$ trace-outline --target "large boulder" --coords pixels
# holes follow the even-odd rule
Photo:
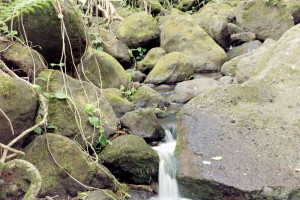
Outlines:
[[[124,42],[127,46],[131,48],[144,47],[149,45],[153,46],[153,45],[159,37],[159,28],[158,24],[152,16],[147,14],[146,12],[140,12],[131,15],[125,18],[121,23],[117,29],[116,33],[118,38],[119,39]]]
[[[99,118],[100,124],[104,129],[104,135],[107,137],[116,131],[119,122],[111,106],[104,96],[101,90],[93,85],[92,84],[74,79],[56,70],[46,70],[40,74],[37,84],[41,86],[42,91],[49,97],[48,104],[48,123],[57,127],[53,131],[54,133],[61,134],[71,139],[75,139],[78,143],[84,146],[88,146],[88,143],[95,145],[100,135],[99,130],[94,128],[89,122],[90,115],[87,114],[86,109],[88,105],[92,105],[93,109],[93,116]],[[67,88],[67,98],[55,98],[55,95],[65,93],[65,88]]]
[[[104,52],[98,51],[94,49],[89,48],[86,53],[79,68],[80,77],[84,80],[91,81],[93,84],[102,89],[109,88],[118,88],[122,85],[126,87],[128,83],[127,74],[123,67],[122,67],[119,62],[110,55]]]
[[[126,135],[118,137],[112,141],[112,145],[108,145],[99,155],[99,162],[101,163],[111,170],[112,173],[121,181],[125,181],[129,183],[144,184],[148,184],[154,180],[157,180],[159,160],[158,154],[150,147],[147,144],[142,138],[134,135]]]
[[[35,119],[37,113],[38,107],[38,96],[34,88],[28,83],[17,78],[12,78],[0,73],[0,110],[1,108],[0,117],[0,143],[4,144],[8,144],[11,140],[15,138],[24,131],[34,125]],[[14,132],[15,133],[11,132],[13,127]],[[12,128],[10,125],[11,122]]]
[[[12,42],[0,36],[0,57],[9,68],[15,72],[18,76],[23,77],[29,77],[32,82],[34,78],[34,77],[47,68],[44,62],[43,58],[38,52],[27,46],[23,46],[22,44],[14,42]]]
[[[276,3],[272,3],[273,1],[251,0],[247,1],[240,1],[240,2],[236,10],[236,18],[237,22],[244,30],[252,32],[256,34],[256,38],[260,40],[264,40],[268,38],[272,39],[277,40],[281,37],[281,35],[294,25],[293,17],[283,5],[278,1]]]
[[[81,191],[85,191],[86,189],[82,184],[92,187],[109,189],[115,191],[119,188],[119,184],[113,175],[103,166],[92,161],[85,152],[83,152],[79,146],[73,141],[63,136],[56,134],[51,134],[47,133],[36,138],[26,149],[26,154],[24,158],[27,161],[33,164],[40,172],[42,179],[42,186],[39,195],[44,196],[46,195],[51,196],[58,195],[61,197],[67,197],[67,195],[74,196]]]
[[[163,139],[165,134],[163,129],[159,122],[153,109],[145,109],[141,108],[141,109],[126,113],[120,120],[122,126],[128,128],[128,132],[131,134],[136,135],[142,137],[148,142],[155,141],[159,141]]]
[[[299,80],[300,76],[299,63],[300,41],[299,37],[300,25],[297,25],[284,34],[278,42],[266,53],[260,63],[256,66],[252,77],[246,82],[240,85],[232,85],[211,90],[195,98],[184,106],[179,117],[178,134],[178,144],[177,151],[179,158],[179,184],[182,192],[186,197],[194,199],[276,199],[280,200],[295,199],[299,197],[300,180],[299,165],[300,138],[298,132],[300,117]]]
[[[132,63],[131,58],[131,57],[125,44],[116,38],[111,32],[104,28],[99,26],[100,27],[95,27],[92,29],[94,34],[91,36],[93,40],[97,41],[97,38],[101,38],[102,41],[98,44],[93,44],[98,47],[102,47],[104,52],[108,53],[109,54],[115,58],[125,69],[130,68]]]
[[[234,8],[227,4],[222,2],[213,2],[207,4],[201,8],[198,12],[195,12],[192,16],[196,23],[205,30],[206,33],[210,35],[218,44],[226,50],[229,49],[231,41],[230,36],[229,28],[228,27],[228,23],[232,21],[235,17],[234,12]]]
[[[53,4],[57,7],[59,6],[63,15],[63,18],[59,18],[56,9],[53,5],[49,6],[44,6],[41,8],[35,7],[34,11],[23,15],[22,20],[18,21],[18,25],[16,27],[21,35],[31,41],[33,47],[44,56],[48,63],[60,63],[63,47],[64,45],[67,63],[68,64],[67,68],[70,72],[74,72],[73,60],[77,65],[85,51],[86,45],[86,40],[84,24],[79,10],[75,8],[75,4],[71,0],[66,0],[61,3],[56,2]],[[63,34],[64,40],[62,37],[61,20],[63,20],[65,29],[67,33]],[[27,30],[25,34],[23,30]],[[22,28],[24,24],[24,29]]]
[[[296,24],[300,23],[300,2],[297,0],[283,0],[284,6],[285,4],[288,10],[292,15],[294,19],[294,24]]]
[[[144,59],[137,63],[137,69],[142,72],[147,73],[149,73],[153,68],[161,57],[165,55],[165,50],[159,47],[157,47],[149,50],[149,51],[144,58]]]
[[[254,40],[256,41],[252,41],[244,43],[238,46],[231,48],[228,52],[227,50],[227,54],[229,59],[230,60],[236,57],[252,51],[260,47],[262,43],[258,40]]]
[[[194,69],[196,72],[205,71],[219,71],[222,64],[228,60],[227,56],[224,50],[219,46],[215,42],[200,26],[196,24],[192,18],[188,16],[182,15],[173,14],[168,17],[162,25],[161,30],[161,47],[166,50],[167,53],[173,52],[175,51],[180,52],[187,56],[192,61],[194,65]]]
[[[183,54],[179,52],[174,52],[167,54],[158,60],[158,61],[152,70],[148,75],[145,81],[145,83],[159,84],[164,83],[174,83],[186,80],[187,79],[193,75],[194,71],[193,63],[192,62],[188,57]]]

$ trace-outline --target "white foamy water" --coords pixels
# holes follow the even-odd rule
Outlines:
[[[178,186],[176,178],[176,166],[174,154],[175,149],[176,145],[176,141],[173,136],[170,130],[165,130],[165,142],[161,143],[157,146],[152,148],[159,154],[160,161],[159,164],[159,192],[158,197],[154,197],[149,200],[189,200],[187,199],[181,198],[179,193]]]

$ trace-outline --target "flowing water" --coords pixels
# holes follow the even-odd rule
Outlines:
[[[160,161],[159,166],[159,192],[158,197],[151,198],[150,200],[189,200],[187,199],[181,198],[179,193],[178,186],[176,178],[176,166],[174,154],[175,149],[176,145],[176,141],[170,130],[166,129],[165,131],[165,135],[164,142],[161,143],[157,146],[152,148],[159,154]]]

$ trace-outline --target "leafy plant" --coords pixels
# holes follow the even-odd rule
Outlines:
[[[132,101],[134,95],[136,94],[137,90],[134,86],[133,84],[132,73],[127,73],[127,78],[129,82],[127,90],[123,85],[121,85],[120,90],[122,91],[123,97],[129,100],[130,101]]]
[[[107,144],[111,144],[111,142],[105,137],[104,132],[105,130],[103,126],[101,125],[99,117],[95,116],[94,113],[96,112],[100,112],[100,110],[96,108],[91,104],[86,104],[85,107],[85,111],[89,116],[88,120],[89,120],[90,125],[91,125],[99,130],[100,135],[97,142],[103,149]]]
[[[148,49],[141,47],[139,47],[135,49],[128,49],[129,52],[131,56],[132,57],[137,61],[138,61],[142,60],[147,50]]]

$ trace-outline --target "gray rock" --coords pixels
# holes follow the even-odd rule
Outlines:
[[[140,70],[140,71],[148,74],[153,68],[161,57],[165,55],[165,50],[159,47],[157,47],[149,50],[149,51],[144,58],[144,59],[137,63],[137,69]]]
[[[177,151],[179,158],[179,172],[178,179],[183,196],[194,199],[271,199],[286,200],[292,198],[296,199],[299,194],[300,180],[300,174],[296,171],[299,167],[300,152],[298,130],[300,118],[299,82],[300,72],[297,67],[300,63],[299,55],[300,43],[299,36],[300,24],[286,32],[276,44],[269,50],[256,68],[255,75],[251,76],[250,80],[240,85],[231,85],[214,89],[196,97],[183,107],[179,116],[178,141]],[[210,161],[210,163],[202,161]]]
[[[172,94],[169,98],[172,103],[177,103],[184,104],[186,103],[194,97],[195,96],[191,93],[187,92],[184,92],[180,93]]]
[[[233,77],[229,76],[225,76],[221,77],[218,81],[219,81],[219,84],[224,85],[232,84],[234,79]]]
[[[97,190],[86,192],[86,196],[79,196],[71,199],[74,200],[82,200],[84,197],[84,200],[115,200],[119,198],[110,190],[106,190],[102,189],[101,190]]]
[[[36,92],[34,88],[29,84],[24,83],[22,80],[4,75],[0,73],[0,109],[2,110],[0,113],[0,143],[4,144],[6,145],[19,135],[24,131],[34,125],[36,115],[38,108],[38,97]],[[7,117],[9,118],[13,128],[15,134],[13,134]],[[4,111],[5,115],[2,113]]]
[[[300,2],[297,0],[284,0],[283,2],[289,12],[290,13],[291,13],[294,19],[294,24],[296,24],[300,23]]]
[[[151,88],[145,85],[140,87],[139,87],[136,93],[133,97],[132,101],[135,105],[136,108],[157,107],[162,108],[169,105],[169,104],[164,98],[164,97],[157,92]]]
[[[241,45],[234,47],[227,52],[227,54],[229,58],[229,60],[230,60],[236,57],[244,54],[254,50],[255,49],[257,49],[262,43],[260,41],[256,40],[254,41],[252,41],[244,43]]]
[[[274,40],[268,39],[259,47],[259,48],[254,51],[251,52],[243,55],[237,64],[236,69],[236,80],[240,83],[242,83],[248,80],[256,70],[257,66],[259,66],[261,61],[263,60],[265,53],[269,51],[276,43]]]
[[[193,19],[189,16],[174,14],[170,14],[161,27],[161,47],[166,50],[167,53],[174,52],[180,52],[189,57],[189,59],[193,62],[194,66],[194,70],[197,72],[204,71],[219,71],[222,64],[228,59],[227,56],[222,48],[216,44],[214,40],[199,26],[195,23]]]
[[[153,109],[141,109],[143,108],[127,113],[120,119],[122,126],[128,128],[128,132],[131,134],[139,136],[144,138],[147,142],[156,141],[161,141],[164,137],[165,133],[158,120]]]
[[[153,17],[145,12],[139,12],[141,13],[136,13],[129,16],[124,19],[118,27],[116,34],[117,34],[118,39],[119,39],[125,43],[128,47],[132,48],[143,47],[151,44],[152,45],[159,37],[159,27],[157,23]]]
[[[26,149],[26,154],[24,158],[27,161],[33,164],[39,171],[43,180],[41,189],[39,194],[43,196],[47,195],[51,196],[58,195],[65,198],[69,195],[74,196],[79,192],[87,189],[77,182],[78,181],[84,184],[101,189],[103,188],[115,191],[120,187],[119,183],[111,173],[103,166],[91,161],[85,152],[73,141],[61,135],[47,133],[36,138]],[[72,175],[72,179],[66,172]],[[76,182],[73,178],[77,180]]]
[[[236,16],[237,24],[241,26],[244,30],[252,32],[256,34],[257,39],[264,40],[268,38],[272,39],[277,40],[279,39],[281,35],[294,25],[293,17],[282,4],[278,1],[273,5],[271,1],[267,2],[259,0],[250,0],[248,1],[240,1],[240,2],[236,10]]]
[[[157,153],[150,147],[147,144],[142,138],[134,135],[124,135],[119,137],[112,141],[112,145],[108,145],[99,155],[99,160],[103,165],[107,166],[114,175],[121,181],[125,181],[129,183],[144,184],[149,184],[153,180],[157,179],[158,172],[159,158]]]
[[[244,30],[240,27],[237,25],[233,23],[228,23],[228,27],[230,34],[235,34],[244,32]]]
[[[109,88],[118,88],[122,85],[126,87],[128,83],[127,74],[125,70],[117,60],[107,53],[95,50],[96,49],[89,48],[86,53],[82,61],[82,65],[79,66],[79,73],[82,80],[91,81],[93,84],[102,89]]]
[[[254,33],[250,32],[242,32],[240,33],[232,34],[231,37],[232,43],[236,44],[237,43],[241,44],[242,43],[249,42],[255,40],[256,37]]]
[[[103,40],[102,41],[101,43],[96,46],[98,47],[102,47],[104,52],[108,53],[109,54],[115,58],[125,69],[130,68],[132,63],[131,58],[131,57],[125,44],[119,40],[110,32],[106,29],[99,26],[99,27],[92,28],[95,35],[90,36],[93,39],[97,39],[95,38],[99,37]]]
[[[211,78],[200,78],[202,79],[197,79],[181,82],[176,85],[174,89],[174,93],[185,93],[187,92],[192,94],[195,96],[196,96],[214,88],[218,86],[218,81],[215,80]]]
[[[194,70],[193,64],[188,57],[183,54],[179,52],[174,52],[167,54],[160,58],[154,67],[148,75],[145,81],[145,83],[159,84],[164,83],[174,83],[182,81],[189,78],[193,74]]]

